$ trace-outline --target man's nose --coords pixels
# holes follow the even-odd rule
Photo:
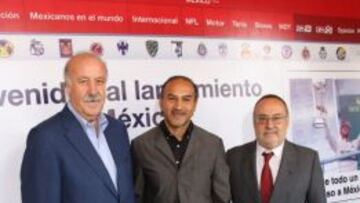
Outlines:
[[[273,128],[274,124],[274,122],[272,118],[269,118],[267,119],[265,124],[267,128]]]
[[[95,82],[89,82],[88,87],[88,92],[93,95],[97,93],[97,87]]]
[[[177,101],[176,99],[175,105],[175,109],[182,109],[183,102],[179,99]]]

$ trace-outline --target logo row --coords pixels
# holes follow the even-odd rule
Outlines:
[[[58,39],[59,47],[59,56],[63,58],[70,57],[73,55],[73,43],[72,39]],[[5,39],[0,39],[0,58],[8,58],[14,54],[15,50],[13,43]],[[29,44],[29,53],[34,56],[41,56],[45,54],[45,48],[43,42],[36,39],[32,39]],[[145,47],[147,52],[150,57],[155,58],[159,51],[159,42],[155,40],[147,40],[145,43]],[[173,53],[177,58],[183,57],[183,46],[184,42],[180,40],[172,40],[171,42]],[[116,42],[116,50],[123,56],[127,55],[130,48],[129,42],[123,40]],[[240,54],[241,58],[246,59],[252,58],[253,54],[249,43],[242,43],[241,45]],[[99,56],[104,55],[104,47],[100,42],[95,42],[89,45],[89,51]],[[288,45],[282,45],[280,54],[283,59],[288,59],[292,58],[294,52],[292,46]],[[226,58],[229,52],[227,43],[219,43],[217,47],[219,57]],[[206,44],[201,42],[196,46],[196,51],[199,56],[204,57],[208,54],[208,48]],[[341,46],[337,46],[335,55],[337,59],[341,61],[346,59],[347,52],[345,48]],[[312,54],[307,46],[304,46],[301,52],[301,57],[305,60],[309,60]],[[318,55],[320,59],[325,60],[328,56],[328,52],[325,46],[321,46],[318,51]],[[267,57],[271,57],[272,47],[266,44],[262,48],[262,56]]]

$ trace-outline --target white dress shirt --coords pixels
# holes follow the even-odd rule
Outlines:
[[[264,164],[264,158],[262,154],[264,152],[266,153],[273,152],[274,154],[271,158],[269,162],[269,164],[271,171],[273,183],[274,185],[277,177],[281,161],[283,149],[284,147],[284,141],[282,144],[275,148],[271,150],[272,151],[266,149],[263,147],[257,142],[256,147],[256,165],[257,181],[259,190],[260,190],[261,184],[261,175]]]
[[[115,188],[117,191],[117,170],[116,165],[111,152],[105,136],[104,132],[107,127],[109,123],[107,119],[103,113],[101,113],[98,119],[99,126],[99,130],[97,133],[94,124],[89,122],[85,119],[78,113],[77,113],[73,107],[69,102],[68,106],[70,110],[74,115],[76,118],[80,123],[88,138],[95,150],[98,154],[102,161],[109,174]]]

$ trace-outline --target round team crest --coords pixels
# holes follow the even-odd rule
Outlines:
[[[96,42],[92,44],[91,43],[90,50],[91,52],[98,56],[102,56],[103,55],[103,51],[104,51],[103,47],[100,43]]]
[[[285,45],[282,47],[281,54],[284,59],[289,59],[292,55],[292,49],[289,45]]]
[[[207,53],[207,49],[204,43],[200,43],[198,46],[198,47],[197,51],[200,56],[205,56]]]
[[[345,60],[346,56],[346,52],[345,48],[341,47],[338,47],[336,51],[336,53],[337,59],[343,61],[341,60]]]
[[[14,47],[12,43],[10,41],[6,40],[0,40],[0,58],[6,58],[12,55],[14,51]]]

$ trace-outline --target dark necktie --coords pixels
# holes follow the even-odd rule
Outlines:
[[[273,189],[273,182],[272,177],[271,170],[269,166],[269,161],[273,155],[273,152],[267,153],[264,152],[262,155],[264,156],[264,164],[261,175],[261,197],[262,203],[269,203]]]

